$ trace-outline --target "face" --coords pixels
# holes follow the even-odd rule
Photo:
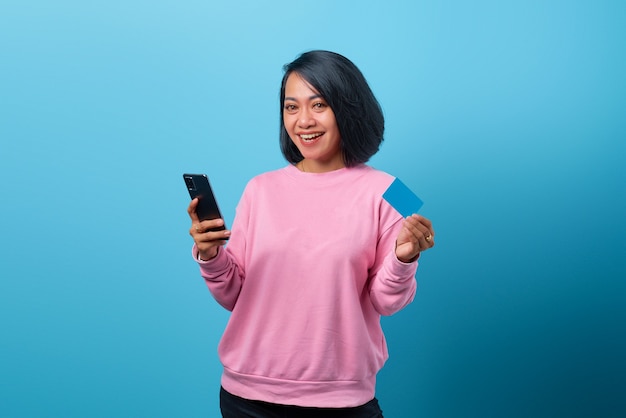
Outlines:
[[[291,139],[304,157],[304,171],[315,172],[322,172],[335,170],[344,167],[340,146],[341,139],[334,113],[324,99],[302,78],[295,72],[288,76],[285,87],[285,99],[283,105],[283,120],[284,126]]]

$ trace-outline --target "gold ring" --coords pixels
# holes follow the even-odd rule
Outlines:
[[[195,227],[196,232],[199,232],[200,231],[198,226]]]
[[[425,240],[428,242],[430,242],[432,238],[432,235],[429,235],[425,237]]]

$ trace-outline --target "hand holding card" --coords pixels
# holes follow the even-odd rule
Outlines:
[[[424,251],[434,246],[434,232],[430,220],[420,215],[416,215],[423,204],[422,200],[413,193],[406,185],[396,178],[384,193],[383,198],[405,218],[404,222],[404,226],[400,232],[396,242],[396,255],[399,260],[406,263],[415,261],[420,252]]]

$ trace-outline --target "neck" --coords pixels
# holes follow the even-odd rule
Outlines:
[[[303,172],[314,173],[321,173],[333,171],[346,167],[342,160],[338,161],[333,161],[326,163],[322,163],[312,160],[304,159],[296,164],[296,168]]]

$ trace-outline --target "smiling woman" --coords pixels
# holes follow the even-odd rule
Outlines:
[[[212,231],[222,220],[200,221],[196,213],[197,200],[192,201],[188,209],[192,224],[189,231],[194,240],[193,253],[208,287],[217,301],[232,313],[219,346],[220,358],[224,366],[220,396],[223,417],[276,416],[382,417],[375,394],[376,376],[388,357],[380,318],[400,311],[413,300],[416,289],[415,276],[419,254],[434,245],[434,232],[430,220],[414,214],[405,218],[382,197],[395,178],[364,164],[378,151],[384,129],[384,119],[379,105],[360,71],[345,57],[328,51],[313,51],[304,54],[286,67],[281,86],[281,148],[289,166],[259,175],[250,181],[240,201],[231,231]],[[224,249],[226,237],[231,237]]]
[[[325,128],[336,130],[341,139],[339,143],[343,165],[349,167],[367,162],[378,150],[383,139],[384,127],[384,117],[380,106],[361,71],[348,59],[338,54],[327,51],[312,51],[302,55],[285,67],[285,73],[281,85],[281,125],[280,142],[282,151],[287,161],[295,164],[306,158],[298,144],[300,140],[295,139],[297,134],[315,133],[314,126],[306,125],[316,122],[330,124]],[[310,107],[310,111],[305,112],[301,109],[304,99]],[[331,112],[333,120],[328,120],[327,112]],[[319,114],[323,119],[312,117]],[[300,95],[297,99],[293,97],[296,93]],[[297,116],[305,118],[298,121]]]
[[[302,171],[317,172],[323,172],[336,170],[345,166],[340,144],[341,136],[336,121],[334,113],[324,99],[300,76],[296,73],[291,73],[288,77],[285,87],[285,94],[283,115],[284,127],[303,158],[297,165]]]

